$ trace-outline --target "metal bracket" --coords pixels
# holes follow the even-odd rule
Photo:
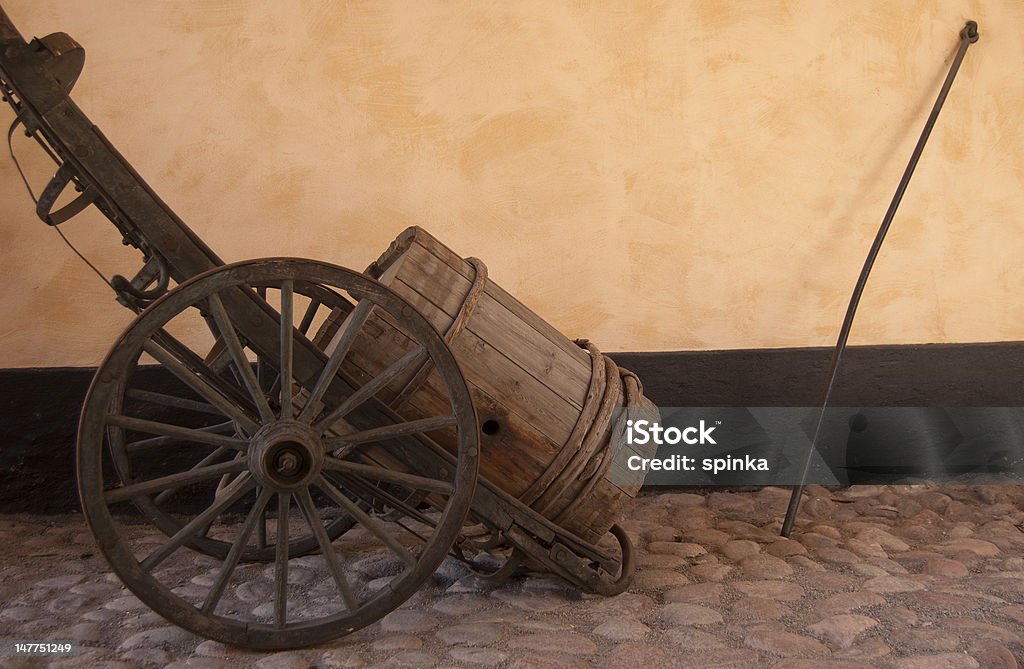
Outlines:
[[[159,255],[153,254],[147,258],[145,263],[131,281],[121,275],[114,275],[111,280],[111,285],[118,294],[117,301],[128,308],[137,309],[143,308],[166,293],[169,283],[169,272],[165,262]],[[148,288],[155,282],[155,286]]]
[[[34,38],[30,43],[30,47],[37,51],[46,50],[53,58],[46,63],[45,67],[66,95],[70,92],[77,81],[84,67],[85,51],[75,40],[65,33],[59,32],[40,38]]]
[[[631,581],[635,568],[632,545],[625,532],[616,524],[610,531],[619,542],[622,554],[619,564],[619,576],[612,575],[602,567],[592,566],[591,560],[583,556],[556,538],[548,548],[527,532],[516,525],[508,533],[509,542],[530,557],[546,567],[550,570],[583,590],[609,596],[619,594],[625,590]]]
[[[54,205],[69,183],[75,180],[76,176],[72,168],[68,163],[64,163],[59,168],[54,176],[44,189],[39,198],[36,208],[37,215],[46,225],[57,226],[69,220],[81,212],[96,200],[97,194],[95,190],[87,186],[81,186],[82,191],[80,195],[63,207],[55,212],[51,212]],[[76,181],[76,188],[79,187]]]

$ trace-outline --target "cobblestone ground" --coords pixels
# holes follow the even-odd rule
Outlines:
[[[791,540],[777,536],[789,491],[769,487],[756,492],[664,493],[636,499],[624,524],[638,546],[639,569],[630,591],[613,599],[584,595],[549,577],[531,577],[493,588],[450,560],[404,606],[378,622],[339,641],[306,650],[268,654],[230,648],[177,629],[150,612],[109,573],[80,517],[0,516],[0,637],[11,639],[78,639],[82,650],[76,658],[34,661],[0,658],[2,666],[278,668],[389,666],[430,667],[725,667],[930,669],[1017,666],[1024,656],[1024,488],[1013,486],[864,486],[832,491],[812,486]]]

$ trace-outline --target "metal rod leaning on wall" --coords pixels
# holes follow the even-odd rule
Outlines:
[[[847,344],[855,313],[872,268],[893,219],[957,73],[969,45],[979,40],[978,27],[976,21],[968,21],[959,33],[960,44],[941,89],[869,251],[852,294],[829,365],[827,381],[813,438],[801,475],[800,484],[793,488],[784,522],[781,531],[782,536],[789,537],[792,531],[812,459],[817,446],[824,417],[836,379],[838,367]]]

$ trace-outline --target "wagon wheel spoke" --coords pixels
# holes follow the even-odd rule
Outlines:
[[[185,441],[210,445],[243,451],[248,448],[248,441],[241,439],[224,436],[207,430],[190,428],[123,415],[108,415],[107,423],[118,427],[144,433],[170,437]]]
[[[451,494],[454,488],[450,482],[402,472],[389,469],[385,467],[370,465],[342,460],[328,455],[324,462],[324,467],[329,470],[362,476],[378,481],[398,484],[409,488],[445,494]]]
[[[274,492],[267,488],[261,488],[256,501],[250,510],[238,535],[223,563],[216,579],[203,603],[201,610],[205,613],[213,613],[234,571],[238,564],[246,544],[258,522],[263,520],[266,507]]]
[[[288,546],[289,530],[289,516],[291,501],[291,493],[283,492],[278,492],[278,510],[275,566],[274,577],[275,581],[274,600],[274,622],[276,627],[280,628],[285,625],[287,614]]]
[[[352,491],[361,499],[372,507],[375,502],[384,502],[402,515],[428,526],[434,526],[435,522],[412,506],[378,486],[371,484],[357,476],[345,475],[341,477],[345,484],[343,487]],[[324,472],[323,478],[330,483],[333,478]],[[396,523],[406,531],[410,531],[406,526]],[[422,541],[423,537],[416,535]]]
[[[273,370],[268,363],[265,356],[257,354],[256,368],[256,372],[260,387],[265,389],[269,396],[273,396],[277,390],[271,387],[275,384],[273,383],[268,384],[269,372]],[[268,309],[272,307],[266,302],[267,290],[266,286],[261,286],[256,289],[258,298],[266,305]]]
[[[344,298],[333,291],[326,290],[323,286],[304,285],[302,289],[308,291],[310,300],[296,329],[303,337],[308,336],[310,330],[321,307],[326,306],[329,310],[332,304],[340,301],[344,302]],[[267,395],[274,396],[278,394],[281,376],[280,372],[275,372],[274,365],[269,364],[265,356],[257,355],[257,375],[260,386],[266,390]],[[267,284],[256,287],[256,294],[261,304],[268,310],[275,310],[267,300]]]
[[[355,445],[375,442],[434,431],[456,425],[457,417],[451,414],[443,416],[439,416],[398,423],[347,434],[342,436],[324,440],[324,446],[329,451],[334,451]]]
[[[151,336],[152,342],[163,348],[183,366],[178,369],[198,378],[196,380],[204,383],[229,403],[233,403],[248,416],[256,415],[245,391],[238,385],[228,382],[222,375],[223,368],[219,369],[208,363],[191,348],[162,328]],[[222,406],[212,405],[222,415],[226,415]],[[187,385],[203,399],[207,399],[186,381]],[[221,359],[228,360],[226,355]]]
[[[164,406],[191,411],[219,416],[224,414],[211,404],[200,402],[193,400],[156,392],[133,388],[126,391],[126,397]]]
[[[330,309],[335,301],[345,301],[343,297],[334,291],[329,290],[321,285],[301,283],[297,285],[293,282],[293,292],[307,293],[310,301],[304,311],[299,323],[296,328],[302,335],[307,335],[314,322],[319,309],[324,306]],[[267,288],[280,288],[278,284],[262,284],[255,288],[256,295],[261,305],[270,311],[277,311],[273,305],[267,301]]]
[[[193,465],[188,471],[193,472],[213,463],[220,459],[224,455],[229,452],[227,448],[218,448]],[[166,501],[183,487],[180,485],[175,485],[172,487],[166,488],[154,497],[153,502],[158,506],[166,502]]]
[[[293,417],[292,390],[294,341],[293,336],[293,281],[287,280],[281,284],[280,335],[280,374],[281,378],[280,389],[280,419],[289,419]]]
[[[313,418],[315,407],[319,404],[352,346],[360,329],[369,317],[374,305],[371,301],[363,299],[351,315],[350,320],[334,341],[334,348],[318,378],[302,411],[298,417],[300,421],[309,422]]]
[[[382,519],[393,522],[399,520],[403,515],[410,516],[409,509],[414,511],[419,508],[423,503],[428,501],[429,495],[436,494],[420,490],[412,492],[401,500],[402,504],[394,508],[388,513],[380,515]],[[418,517],[414,515],[411,517]],[[427,522],[428,525],[432,523]]]
[[[126,444],[125,450],[129,453],[151,448],[170,445],[181,441],[180,437],[176,435],[172,435],[147,438],[135,441]],[[194,429],[197,431],[215,436],[230,433],[235,433],[233,420],[210,426]]]
[[[235,367],[258,410],[262,421],[267,422],[273,420],[274,416],[252,367],[246,356],[234,326],[219,296],[215,294],[209,297],[209,306],[222,338]]]
[[[217,516],[241,498],[245,494],[256,486],[249,476],[240,476],[232,485],[230,491],[217,499],[178,532],[145,558],[140,564],[144,571],[151,571],[173,553],[215,520]]]
[[[355,611],[360,606],[360,602],[354,593],[344,573],[343,565],[323,527],[319,520],[314,503],[307,489],[301,489],[297,496],[304,516],[320,547],[320,551],[325,560],[334,581],[346,605],[350,611]]]
[[[257,428],[256,422],[244,413],[242,409],[225,396],[205,379],[195,374],[170,352],[162,346],[151,340],[144,344],[143,349],[179,379],[233,420],[249,433],[255,432]]]
[[[354,502],[349,499],[321,475],[317,478],[316,486],[337,504],[348,512],[361,524],[410,567],[415,566],[416,558],[381,525]]]
[[[426,356],[426,350],[421,346],[417,346],[386,368],[371,380],[353,393],[334,409],[314,424],[314,430],[321,434],[327,431],[330,427],[373,397],[393,380],[409,368],[421,362]]]
[[[265,506],[258,516],[260,516],[256,526],[256,547],[261,550],[267,548],[267,512]]]
[[[322,304],[319,298],[314,297],[307,306],[300,323],[297,328],[302,335],[307,335],[315,317],[317,312]]]
[[[218,477],[229,472],[241,472],[246,469],[245,462],[232,460],[227,462],[197,468],[113,489],[107,492],[105,496],[107,503],[111,504],[129,499],[138,496],[184,486],[193,483]]]

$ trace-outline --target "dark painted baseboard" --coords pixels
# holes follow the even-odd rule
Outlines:
[[[831,400],[833,406],[1024,406],[1024,342],[849,347],[845,352]],[[636,372],[643,382],[646,395],[660,406],[818,406],[822,398],[832,348],[793,348],[681,352],[612,354],[618,363]]]
[[[74,479],[74,439],[79,411],[94,370],[88,368],[0,369],[0,512],[62,513],[77,509]],[[1024,342],[973,344],[853,347],[847,350],[831,402],[837,406],[1024,406]],[[647,396],[660,406],[813,406],[819,403],[831,349],[808,348],[611,354],[616,361],[641,376]],[[161,370],[149,370],[155,385],[161,384]]]

